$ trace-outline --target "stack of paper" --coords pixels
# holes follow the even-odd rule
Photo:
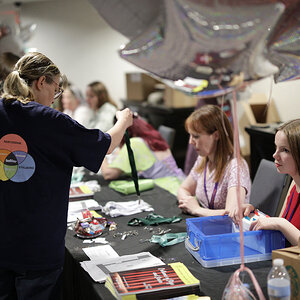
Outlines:
[[[164,262],[159,259],[148,252],[143,252],[141,253],[121,256],[112,258],[108,258],[102,253],[101,258],[93,259],[89,261],[85,261],[80,263],[84,270],[89,273],[93,280],[97,282],[105,282],[107,277],[110,272],[130,270],[154,266],[164,265]],[[104,246],[98,246],[101,247],[106,247]]]

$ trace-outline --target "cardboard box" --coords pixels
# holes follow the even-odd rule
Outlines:
[[[247,118],[248,118],[250,125],[262,125],[262,126],[266,124],[280,122],[280,120],[279,115],[274,102],[272,98],[269,104],[268,100],[265,94],[253,94],[251,98],[247,101],[243,101],[243,105],[245,112]]]
[[[290,276],[291,282],[291,300],[299,300],[300,298],[300,246],[298,243],[298,246],[281,249],[275,250],[272,251],[272,259],[281,258],[284,260],[284,264]]]
[[[182,92],[179,90],[174,89],[168,86],[166,86],[164,93],[164,103],[166,107],[179,108],[190,107],[194,107],[196,106],[198,101],[198,97],[196,96],[191,96]]]
[[[248,134],[244,128],[252,125],[264,127],[270,124],[276,123],[280,121],[279,115],[274,102],[272,98],[269,104],[266,94],[253,94],[249,100],[245,101],[241,101],[241,105],[242,113],[239,119],[239,128],[244,140],[241,146],[241,151],[243,156],[246,157],[250,155],[250,138]]]
[[[154,91],[154,85],[160,82],[149,75],[145,73],[137,72],[133,73],[126,73],[127,98],[127,100],[142,101],[147,100],[148,95],[152,92]]]

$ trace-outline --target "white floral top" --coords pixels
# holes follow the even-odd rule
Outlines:
[[[226,204],[226,199],[229,187],[237,186],[237,159],[235,158],[229,161],[224,173],[223,177],[218,184],[216,194],[214,200],[214,209],[224,209]],[[208,200],[205,193],[204,184],[204,172],[199,174],[196,170],[200,164],[203,157],[199,156],[196,161],[190,173],[192,177],[197,183],[195,194],[197,199],[202,207],[209,208],[208,198],[210,202],[215,186],[214,180],[215,170],[207,174],[206,179],[206,187]],[[242,159],[242,167],[240,170],[240,183],[241,187],[245,188],[246,192],[246,197],[245,202],[248,203],[250,194],[251,186],[251,181],[249,173],[248,165],[244,159]]]
[[[104,132],[105,132],[112,128],[114,124],[114,118],[118,109],[115,106],[110,103],[106,102],[95,112],[87,127],[91,129],[99,129]]]

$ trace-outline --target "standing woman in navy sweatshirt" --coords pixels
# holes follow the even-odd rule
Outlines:
[[[63,90],[61,86],[62,76],[57,66],[48,58],[40,53],[29,53],[22,57],[16,64],[14,69],[7,77],[4,84],[4,93],[0,102],[0,228],[2,228],[0,248],[0,299],[59,299],[59,278],[62,270],[64,258],[64,241],[66,229],[69,192],[72,170],[73,166],[83,166],[94,172],[98,171],[106,154],[111,152],[120,143],[125,131],[132,123],[132,112],[128,109],[117,112],[117,123],[105,133],[96,129],[87,129],[66,115],[50,107],[54,100],[62,94]]]

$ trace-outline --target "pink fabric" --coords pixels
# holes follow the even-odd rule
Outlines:
[[[237,186],[237,159],[235,158],[229,161],[222,179],[218,184],[216,196],[214,202],[214,209],[224,209],[226,204],[226,200],[228,189],[231,187]],[[195,181],[197,181],[196,191],[196,195],[197,199],[202,207],[208,208],[209,207],[207,198],[206,197],[204,189],[204,173],[199,173],[195,171],[200,164],[202,157],[198,156],[198,157],[190,173],[190,174]],[[243,167],[240,171],[240,181],[241,187],[246,188],[246,197],[245,202],[248,204],[249,200],[251,185],[251,181],[248,166],[245,160],[242,160],[242,165]],[[206,179],[206,184],[207,194],[210,202],[215,185],[214,178],[215,171],[207,174]]]

